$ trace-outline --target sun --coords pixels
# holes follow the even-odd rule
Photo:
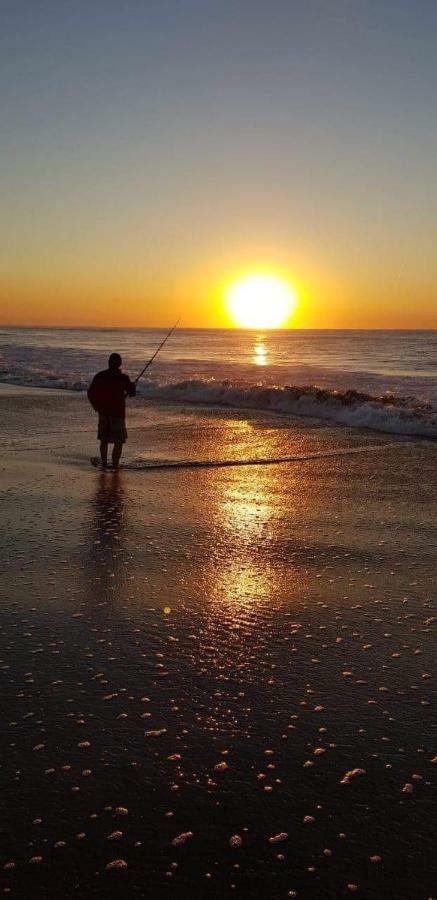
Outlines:
[[[241,277],[232,283],[226,292],[226,305],[231,318],[235,325],[242,328],[265,329],[272,329],[282,327],[293,312],[297,304],[296,291],[282,278],[274,275],[259,273],[254,273]]]

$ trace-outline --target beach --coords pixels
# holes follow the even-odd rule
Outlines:
[[[435,896],[433,788],[437,749],[432,677],[435,671],[434,615],[437,546],[436,515],[436,442],[253,409],[137,401],[131,406],[125,469],[104,473],[90,467],[89,458],[96,453],[95,421],[83,393],[1,385],[0,404],[4,431],[0,459],[2,491],[1,730],[2,799],[1,890],[17,898],[97,897],[296,897],[314,900],[351,896],[424,900]],[[221,462],[225,466],[189,468],[191,462]]]

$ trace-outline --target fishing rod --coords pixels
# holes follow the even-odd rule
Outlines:
[[[177,327],[180,321],[180,317],[175,324],[170,330],[164,339],[160,344],[150,359],[137,377],[134,381],[135,385],[150,366],[158,354],[165,344]]]

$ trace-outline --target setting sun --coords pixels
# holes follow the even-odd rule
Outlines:
[[[269,329],[278,328],[284,325],[294,311],[297,304],[297,297],[295,291],[284,279],[273,275],[256,273],[244,276],[232,283],[226,292],[226,303],[229,314],[234,324],[242,328]]]

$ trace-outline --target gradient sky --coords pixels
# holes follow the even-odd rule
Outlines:
[[[294,324],[305,327],[437,327],[437,170],[437,0],[161,0],[0,0],[1,207],[0,242],[0,322],[21,324],[170,325],[179,314],[185,326],[223,325],[220,297],[224,284],[243,271],[275,267],[287,273],[302,297]]]

